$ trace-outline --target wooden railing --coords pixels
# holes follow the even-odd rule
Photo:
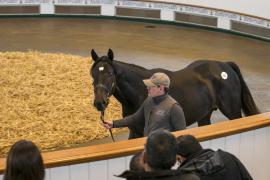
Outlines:
[[[51,152],[42,153],[44,161],[46,167],[54,167],[68,165],[107,159],[131,155],[143,149],[146,139],[147,138],[138,138],[140,139],[129,140],[106,144],[83,147]],[[201,141],[222,137],[235,134],[268,126],[270,125],[270,112],[261,114],[247,117],[230,121],[227,121],[211,125],[174,132],[174,136],[179,136],[185,134],[190,134],[194,135]],[[5,164],[5,157],[0,160],[0,172],[3,173]]]

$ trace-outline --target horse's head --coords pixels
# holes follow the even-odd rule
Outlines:
[[[113,94],[115,88],[116,82],[116,74],[115,70],[113,66],[113,59],[114,57],[113,52],[110,48],[108,51],[107,56],[105,56],[99,57],[93,49],[92,48],[91,54],[92,58],[94,61],[94,63],[91,68],[91,74],[93,79],[94,93],[95,94],[94,105],[97,109],[99,111],[104,111],[106,108],[108,104],[109,97]]]

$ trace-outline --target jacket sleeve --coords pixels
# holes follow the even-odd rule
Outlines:
[[[122,119],[117,120],[113,121],[113,128],[125,127],[129,127],[130,128],[138,126],[137,124],[144,123],[144,102],[140,107],[134,114],[127,116]],[[144,127],[144,124],[143,125]]]
[[[173,128],[173,131],[181,130],[186,129],[186,123],[184,113],[182,109],[179,104],[175,104],[172,106],[170,118],[171,118],[171,124]]]
[[[250,174],[246,168],[237,157],[236,157],[232,154],[228,152],[226,152],[233,160],[236,164],[239,170],[241,177],[242,180],[253,180],[253,179]]]

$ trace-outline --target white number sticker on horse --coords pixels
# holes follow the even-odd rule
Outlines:
[[[225,80],[228,78],[228,74],[226,72],[222,72],[221,75],[222,79],[226,79]]]
[[[104,67],[99,67],[99,71],[103,71],[104,69]]]

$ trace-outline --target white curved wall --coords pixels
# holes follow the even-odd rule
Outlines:
[[[247,0],[240,0],[236,1],[228,0],[224,1],[212,0],[0,0],[0,15],[65,15],[110,16],[131,18],[148,19],[166,21],[189,24],[200,26],[205,26],[216,29],[221,29],[268,40],[270,39],[270,0],[252,0],[245,2]]]
[[[148,0],[150,1],[165,2],[178,3],[194,5],[207,7],[212,8],[214,8],[242,13],[249,15],[257,16],[263,18],[270,19],[270,1],[268,0],[236,0],[238,1],[232,0]],[[67,2],[69,2],[69,0],[55,0],[57,1],[51,0],[1,0],[0,5],[17,4],[34,4],[39,3],[44,5],[45,6],[49,6],[49,4],[53,4],[53,2],[61,1],[62,3]],[[108,4],[118,0],[72,0],[72,4],[80,4],[80,2],[91,4],[94,3],[94,4],[99,3],[110,3]],[[144,1],[148,1],[146,0],[141,0]],[[45,7],[40,7],[43,8],[47,8]],[[53,9],[50,10],[53,11]]]
[[[210,140],[202,142],[203,148],[211,148],[215,150],[220,149],[230,152],[239,158],[242,162],[247,168],[255,180],[270,180],[270,173],[269,169],[270,165],[270,158],[269,154],[270,150],[270,126],[266,127],[237,134],[215,139]],[[46,168],[46,176],[45,180],[122,180],[114,176],[119,174],[125,170],[128,169],[131,156],[122,157],[111,159],[73,165],[50,168]],[[0,180],[3,180],[3,175],[0,175]]]
[[[257,16],[268,19],[270,19],[270,1],[268,0],[236,0],[238,1],[232,0],[161,0],[163,1],[177,3],[189,4],[213,8],[221,9],[230,11],[234,11],[240,13]]]

